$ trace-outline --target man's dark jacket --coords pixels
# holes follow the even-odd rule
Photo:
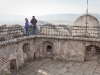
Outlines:
[[[30,24],[31,22],[33,26],[36,25],[37,21],[34,17],[33,20],[32,18]]]

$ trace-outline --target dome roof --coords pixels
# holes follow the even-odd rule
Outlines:
[[[87,16],[87,26],[99,26],[99,22],[97,18],[93,16],[88,14],[89,15],[84,15],[83,15],[76,19],[75,23],[74,21],[74,26],[86,26],[86,16]]]

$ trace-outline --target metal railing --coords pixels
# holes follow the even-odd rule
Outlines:
[[[44,36],[49,36],[53,37],[51,36],[64,37],[76,37],[91,38],[100,38],[100,28],[98,27],[87,27],[87,31],[86,32],[86,27],[84,26],[60,26],[50,25],[46,26],[48,25],[42,25],[44,26],[40,25],[40,27],[38,24],[37,29],[37,35]],[[25,28],[23,26],[15,25],[14,26],[8,27],[0,27],[0,41],[3,41],[11,39],[25,36]],[[29,26],[29,35],[33,35],[32,32],[32,26]]]
[[[87,26],[89,27],[81,26],[73,26],[72,29],[73,27],[72,32],[72,36],[79,37],[92,38],[99,38],[100,36],[100,28],[98,27],[91,27]]]

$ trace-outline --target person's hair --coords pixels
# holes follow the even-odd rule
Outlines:
[[[31,16],[34,18],[35,18],[35,16]]]
[[[26,21],[29,21],[27,20],[29,19],[25,18]]]

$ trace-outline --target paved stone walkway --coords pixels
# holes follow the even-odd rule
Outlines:
[[[96,61],[81,62],[80,63],[74,62],[59,61],[57,61],[49,59],[40,59],[42,60],[38,60],[34,62],[32,62],[27,66],[25,67],[15,75],[100,75],[100,63],[99,63]]]

